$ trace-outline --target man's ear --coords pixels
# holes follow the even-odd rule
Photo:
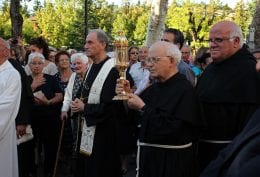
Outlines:
[[[239,37],[235,37],[234,40],[235,48],[240,47],[240,38]]]
[[[176,64],[177,66],[177,62],[172,56],[170,59],[171,64]]]
[[[10,57],[10,49],[6,48],[3,50],[2,51],[3,55],[6,57]]]

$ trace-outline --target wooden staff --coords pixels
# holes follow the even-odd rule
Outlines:
[[[62,141],[64,128],[65,120],[62,120],[62,125],[60,135],[59,142],[57,150],[55,164],[54,168],[53,175],[52,177],[56,177],[57,165],[58,165],[60,150]]]

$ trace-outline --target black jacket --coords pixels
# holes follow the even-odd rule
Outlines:
[[[208,166],[202,173],[199,177],[260,177],[260,167],[259,169],[260,160],[260,107],[253,115],[250,119],[246,126],[243,130],[233,141],[233,142],[220,152],[216,160],[212,161]]]
[[[22,89],[21,93],[21,97],[20,106],[18,114],[16,118],[16,125],[25,125],[29,123],[30,123],[31,115],[30,115],[33,103],[33,94],[30,85],[28,81],[28,78],[23,68],[19,62],[14,59],[11,58],[7,60],[12,64],[12,65],[19,73],[21,77]]]

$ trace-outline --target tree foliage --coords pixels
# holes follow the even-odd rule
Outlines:
[[[168,10],[167,23],[166,21],[167,27],[177,28],[184,32],[186,38],[186,42],[191,44],[193,47],[197,48],[201,46],[206,45],[205,41],[208,37],[209,30],[212,25],[218,21],[223,19],[227,17],[231,13],[231,9],[226,5],[222,5],[219,0],[211,0],[209,4],[202,2],[198,3],[188,0],[180,1],[174,0],[170,6]]]
[[[80,49],[83,45],[85,40],[84,30],[85,26],[84,20],[85,14],[85,7],[84,9],[85,0],[46,0],[43,5],[40,0],[35,0],[29,5],[29,0],[23,0],[20,9],[20,13],[24,20],[22,34],[26,43],[33,37],[42,36],[47,39],[50,45],[58,48],[64,46],[72,47]],[[255,0],[249,3],[245,3],[241,0],[237,3],[234,9],[229,8],[226,4],[222,4],[220,0],[211,0],[206,3],[193,0],[172,0],[168,7],[168,12],[166,17],[165,26],[179,29],[184,32],[186,41],[196,48],[202,45],[208,45],[204,42],[208,37],[209,30],[212,25],[218,21],[225,19],[233,20],[241,26],[244,34],[248,34],[248,28],[255,10]],[[113,39],[119,30],[123,30],[131,45],[143,45],[145,41],[150,13],[150,4],[138,3],[134,4],[129,0],[124,0],[122,5],[109,4],[106,0],[87,0],[88,6],[87,12],[88,14],[88,30],[96,28],[102,29]],[[0,4],[0,36],[6,38],[10,38],[12,30],[10,16],[10,0],[3,0]],[[34,7],[30,7],[32,3]]]
[[[117,35],[118,31],[123,30],[125,34],[129,41],[130,45],[140,45],[144,42],[146,34],[146,30],[148,19],[148,7],[144,5],[131,5],[129,1],[125,1],[122,7],[117,9],[116,11],[116,15],[115,20],[113,24],[112,35],[115,36]],[[139,33],[143,32],[143,35]],[[139,28],[143,28],[144,29],[139,29]]]

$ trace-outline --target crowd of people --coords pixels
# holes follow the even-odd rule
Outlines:
[[[41,37],[32,39],[27,47],[23,46],[21,37],[17,42],[0,38],[0,106],[0,176],[9,177],[36,177],[39,166],[43,167],[43,177],[55,176],[57,169],[57,165],[64,163],[68,171],[75,177],[122,177],[127,173],[129,156],[134,156],[136,160],[136,177],[238,177],[246,176],[255,177],[260,175],[258,165],[260,161],[259,136],[260,128],[260,49],[255,49],[251,52],[244,43],[242,32],[240,27],[232,21],[220,21],[212,26],[209,33],[209,47],[202,47],[194,54],[192,49],[185,41],[183,33],[179,29],[169,28],[164,30],[160,40],[149,46],[131,46],[128,50],[128,57],[129,65],[126,71],[126,80],[120,78],[119,72],[115,67],[115,56],[108,52],[109,40],[106,33],[99,29],[92,29],[87,35],[83,51],[69,50],[58,50],[52,47]],[[128,100],[114,100],[115,95],[127,93]]]

